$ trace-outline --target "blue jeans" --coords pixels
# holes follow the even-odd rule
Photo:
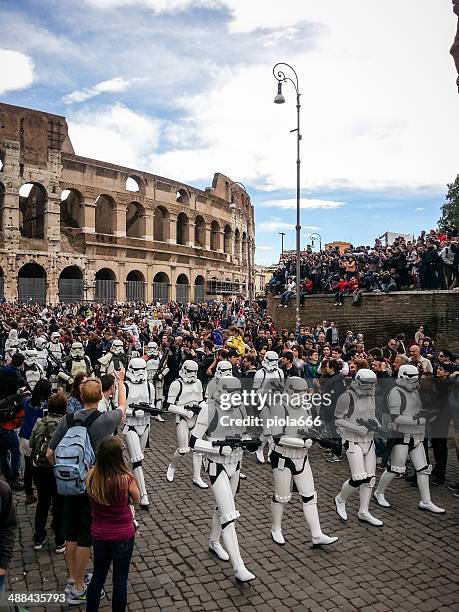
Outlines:
[[[93,540],[93,554],[94,566],[93,575],[87,591],[86,608],[86,612],[96,612],[99,610],[100,598],[100,594],[103,587],[110,567],[113,561],[113,584],[112,607],[112,612],[124,612],[127,604],[127,584],[128,576],[134,543],[134,537],[128,540],[117,541],[103,540]]]
[[[19,476],[20,464],[20,454],[19,439],[15,430],[11,430],[0,427],[0,468],[6,480],[11,482],[17,480]]]

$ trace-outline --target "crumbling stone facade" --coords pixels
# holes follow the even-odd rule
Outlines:
[[[73,149],[64,117],[0,103],[0,260],[3,294],[8,301],[37,301],[52,303],[59,301],[96,300],[194,301],[216,296],[248,292],[249,275],[253,280],[254,236],[254,214],[250,199],[243,189],[222,174],[215,173],[211,187],[201,190],[167,178],[76,155]]]

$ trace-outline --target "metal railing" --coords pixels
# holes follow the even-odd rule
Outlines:
[[[84,281],[81,279],[59,279],[59,301],[68,303],[73,302],[81,302],[84,297]]]
[[[115,281],[111,280],[100,280],[96,279],[95,284],[95,300],[105,302],[114,302],[116,299],[116,286]]]
[[[177,303],[187,303],[189,300],[188,296],[189,292],[189,285],[187,284],[176,284],[176,299]]]
[[[46,278],[32,278],[20,277],[18,280],[18,301],[21,303],[27,303],[31,302],[46,305],[47,283]]]
[[[164,303],[168,302],[169,298],[169,284],[162,282],[153,282],[153,301],[156,302]]]
[[[145,283],[142,281],[125,281],[125,291],[126,301],[145,301]]]

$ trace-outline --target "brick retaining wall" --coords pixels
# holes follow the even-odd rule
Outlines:
[[[334,295],[315,295],[308,297],[300,311],[301,323],[311,326],[324,320],[335,320],[343,338],[347,330],[364,333],[366,347],[384,346],[390,336],[401,332],[405,333],[408,340],[412,340],[419,325],[424,325],[426,335],[433,337],[438,348],[449,348],[454,351],[459,351],[459,292],[445,291],[408,291],[385,294],[363,294],[360,305],[352,307],[352,297],[345,297],[343,307],[334,307]],[[268,311],[279,328],[295,329],[295,299],[290,300],[288,308],[278,308],[279,297],[268,296]]]

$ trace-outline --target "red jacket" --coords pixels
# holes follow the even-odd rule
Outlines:
[[[339,282],[335,284],[332,288],[334,291],[341,292],[345,291],[347,288],[349,283],[345,280],[340,280]]]

